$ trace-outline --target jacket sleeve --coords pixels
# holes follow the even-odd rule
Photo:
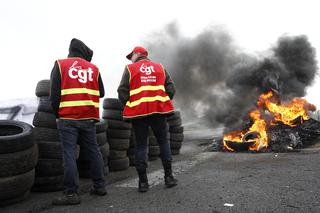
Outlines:
[[[165,90],[168,95],[170,99],[174,99],[173,98],[175,94],[175,90],[176,91],[174,83],[171,78],[167,71],[165,69],[165,76],[166,74],[165,83]]]
[[[118,97],[123,106],[124,106],[129,99],[130,83],[129,84],[130,76],[129,72],[126,66],[125,69],[123,73],[122,78],[120,82],[119,86],[117,90],[118,93]]]
[[[50,80],[50,95],[49,97],[53,111],[57,118],[59,118],[59,108],[61,96],[61,80],[60,69],[57,61],[56,61],[52,70]]]
[[[99,88],[100,98],[104,97],[105,93],[104,86],[101,76],[101,73],[99,73],[98,81],[99,83]]]

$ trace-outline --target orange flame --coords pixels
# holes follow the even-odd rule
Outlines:
[[[261,110],[255,110],[249,113],[249,115],[253,122],[252,126],[246,131],[235,131],[224,135],[223,140],[224,144],[224,148],[229,151],[236,151],[227,145],[226,141],[239,142],[239,143],[248,142],[256,142],[248,149],[254,151],[258,151],[263,148],[267,148],[268,146],[267,125],[276,125],[280,122],[293,127],[297,125],[297,120],[300,119],[300,124],[309,119],[308,111],[312,111],[317,110],[315,106],[309,103],[304,99],[296,98],[292,99],[289,103],[280,104],[278,98],[274,96],[273,92],[271,91],[261,95],[258,100],[257,107]],[[261,111],[265,110],[269,111],[272,117],[272,119],[268,122],[263,118],[261,112]],[[259,133],[257,138],[246,140],[245,135],[251,132],[255,132]]]

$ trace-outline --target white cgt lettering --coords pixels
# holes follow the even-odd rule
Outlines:
[[[93,81],[93,70],[90,68],[86,69],[82,69],[82,67],[80,66],[76,66],[78,62],[79,61],[75,61],[69,69],[68,74],[70,78],[75,79],[79,79],[77,80],[81,83],[87,83],[88,79],[90,81]]]

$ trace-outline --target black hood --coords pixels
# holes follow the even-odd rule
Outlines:
[[[82,41],[75,38],[74,37],[71,41],[69,48],[69,53],[68,57],[79,57],[84,59],[90,62],[92,58],[93,54],[93,51],[82,42]]]

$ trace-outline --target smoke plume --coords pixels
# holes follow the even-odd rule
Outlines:
[[[205,120],[212,126],[224,125],[227,131],[243,127],[246,123],[248,112],[254,108],[257,99],[261,93],[271,90],[277,91],[282,99],[289,99],[293,97],[300,97],[305,95],[306,87],[312,84],[317,71],[317,63],[315,59],[315,50],[309,42],[306,36],[300,36],[292,37],[286,36],[279,38],[275,46],[269,50],[269,55],[261,58],[243,53],[233,42],[231,35],[223,27],[212,27],[204,31],[195,37],[189,38],[181,34],[176,24],[171,22],[161,33],[154,34],[144,42],[149,51],[152,60],[162,63],[175,83],[177,91],[174,100],[175,107],[180,109],[185,120],[194,120],[198,118]]]

